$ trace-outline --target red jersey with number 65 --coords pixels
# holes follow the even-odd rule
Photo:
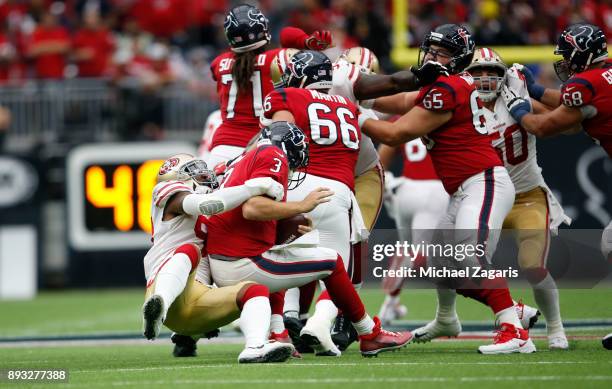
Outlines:
[[[592,69],[579,73],[567,81],[562,88],[561,93],[561,103],[569,107],[578,108],[584,107],[590,105],[596,109],[596,113],[592,118],[586,119],[582,122],[584,130],[594,139],[596,143],[600,144],[612,159],[612,62],[607,62],[603,68]]]
[[[457,75],[441,76],[432,84],[422,88],[416,99],[416,106],[435,112],[441,112],[452,111],[452,119],[422,138],[430,154],[436,171],[448,193],[452,195],[466,179],[489,168],[503,165],[498,155],[492,146],[489,138],[481,101],[474,86],[472,77],[465,73]]]
[[[354,191],[354,174],[359,152],[361,133],[358,122],[358,107],[343,96],[326,94],[313,90],[293,88],[275,90],[267,96],[264,102],[264,113],[261,124],[267,124],[276,112],[285,110],[291,112],[294,116],[296,125],[302,129],[309,140],[309,161],[307,172],[314,175],[338,181],[347,185],[350,189]]]
[[[275,244],[276,230],[276,221],[255,221],[245,219],[242,214],[242,205],[230,211],[207,218],[200,216],[208,230],[206,248],[209,254],[216,254],[233,257],[250,257],[259,255],[267,250]],[[255,148],[238,158],[227,170],[222,187],[231,187],[241,185],[250,179],[260,177],[270,177],[284,186],[286,191],[288,183],[288,175],[289,171],[287,157],[281,149],[272,145],[263,145]]]
[[[219,97],[220,107],[223,122],[217,130],[211,146],[213,148],[219,145],[227,145],[241,147],[245,147],[251,138],[259,132],[259,117],[262,113],[262,103],[263,97],[273,90],[273,83],[270,76],[270,66],[280,49],[272,49],[264,52],[256,56],[254,69],[249,86],[246,90],[238,90],[238,83],[233,79],[232,72],[235,61],[235,54],[231,52],[225,52],[214,59],[211,65],[212,78],[217,82],[217,93]]]

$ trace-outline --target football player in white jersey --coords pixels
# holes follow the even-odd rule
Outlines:
[[[202,160],[206,161],[209,157],[212,147],[212,144],[215,131],[222,123],[222,118],[220,110],[216,110],[208,115],[203,131],[202,136],[198,150],[198,155]],[[215,168],[212,165],[211,168]]]
[[[267,195],[277,200],[283,199],[284,187],[269,178],[257,178],[246,182],[242,185],[208,193],[219,186],[216,177],[203,161],[187,154],[178,154],[166,160],[161,166],[153,192],[151,210],[153,229],[153,245],[144,258],[145,277],[147,282],[143,315],[144,336],[151,341],[157,337],[163,324],[172,330],[185,336],[199,337],[241,317],[241,327],[246,339],[246,344],[238,359],[241,363],[276,362],[288,360],[295,348],[290,344],[267,341],[271,317],[268,288],[264,286],[251,282],[243,282],[230,287],[218,288],[211,287],[210,268],[207,255],[202,255],[202,241],[196,231],[204,232],[204,225],[196,223],[198,215],[212,215],[231,210],[253,196]]]
[[[535,300],[546,320],[549,345],[549,349],[567,349],[568,345],[560,315],[558,291],[554,280],[546,268],[546,264],[551,232],[555,233],[560,224],[571,222],[546,184],[537,161],[535,136],[526,132],[511,116],[500,94],[502,88],[505,82],[523,97],[529,99],[529,94],[522,75],[515,67],[508,68],[497,53],[489,48],[481,48],[476,51],[472,62],[466,69],[473,77],[481,99],[485,107],[485,116],[492,143],[498,152],[516,189],[515,205],[505,219],[503,228],[515,230],[518,249],[518,261],[520,267],[532,286]],[[534,102],[534,109],[543,110],[542,106]]]

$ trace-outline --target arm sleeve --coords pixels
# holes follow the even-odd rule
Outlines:
[[[423,89],[417,97],[415,105],[431,111],[443,112],[453,110],[457,105],[456,91],[447,83],[438,81],[432,85],[429,89]]]
[[[579,108],[588,105],[592,102],[595,92],[593,85],[587,80],[583,78],[572,78],[565,83],[561,90],[561,104],[571,108]]]
[[[281,149],[275,146],[264,146],[257,154],[253,163],[250,176],[249,178],[265,177],[269,177],[284,186],[285,191],[287,190],[289,170],[287,158]]]
[[[280,37],[280,43],[283,48],[287,48],[306,49],[305,42],[309,35],[299,28],[293,27],[286,27],[281,30]]]
[[[202,215],[210,216],[231,210],[240,205],[254,195],[245,185],[241,185],[232,187],[222,188],[215,192],[207,194],[200,194],[194,193],[189,195],[184,198],[182,203],[183,209],[186,213],[193,216]]]
[[[153,190],[152,201],[155,206],[162,209],[164,208],[168,200],[175,194],[181,192],[193,192],[192,188],[189,187],[185,182],[179,181],[165,181],[159,183],[155,186]]]

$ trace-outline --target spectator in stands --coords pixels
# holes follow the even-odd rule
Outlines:
[[[107,75],[109,71],[110,60],[114,49],[114,38],[105,26],[102,25],[99,13],[95,8],[84,11],[83,17],[83,27],[77,31],[73,39],[73,45],[74,51],[73,58],[78,66],[78,77],[101,77]]]
[[[65,57],[71,47],[69,34],[65,28],[57,24],[57,16],[49,12],[45,12],[42,16],[41,23],[32,34],[28,54],[34,61],[35,73],[37,78],[42,79],[62,79],[64,75],[64,70],[66,63]]]

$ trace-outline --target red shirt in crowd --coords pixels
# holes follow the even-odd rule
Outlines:
[[[73,39],[73,48],[78,51],[83,49],[90,50],[93,54],[91,58],[84,60],[78,62],[79,77],[99,77],[104,75],[108,72],[110,60],[114,49],[114,43],[112,34],[104,28],[95,30],[91,29],[82,29],[76,32]]]
[[[63,78],[65,64],[65,53],[44,53],[35,57],[34,61],[36,74],[37,78],[49,78],[58,79]],[[35,49],[37,45],[42,44],[55,43],[70,44],[70,36],[65,28],[58,26],[49,28],[38,27],[31,36],[30,46],[30,50]]]

